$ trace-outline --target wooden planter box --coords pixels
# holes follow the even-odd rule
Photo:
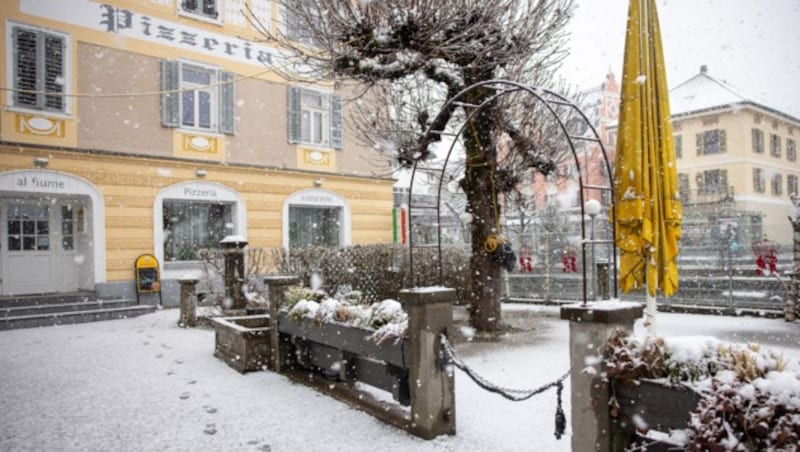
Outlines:
[[[242,373],[250,371],[263,370],[269,363],[271,353],[270,338],[269,315],[255,315],[253,316],[229,317],[218,317],[213,319],[213,326],[215,330],[215,349],[214,356],[223,360],[233,368]]]
[[[407,338],[398,341],[390,340],[383,344],[379,344],[369,338],[375,331],[329,322],[317,323],[307,318],[295,319],[289,318],[285,312],[280,312],[278,320],[278,327],[282,343],[288,343],[295,350],[293,366],[317,372],[329,379],[353,384],[359,382],[390,392],[395,400],[404,405],[410,405],[410,396],[408,381],[409,352]]]
[[[642,438],[635,430],[635,425],[632,419],[634,415],[638,415],[650,429],[665,432],[670,430],[687,428],[691,412],[695,410],[700,400],[700,395],[689,388],[682,386],[674,386],[651,380],[639,380],[635,383],[618,380],[612,380],[612,393],[616,398],[620,408],[618,417],[612,420],[612,450],[626,450],[630,444],[644,441],[648,443],[648,451],[677,450],[674,445]]]

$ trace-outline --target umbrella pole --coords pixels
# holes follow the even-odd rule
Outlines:
[[[656,321],[655,317],[656,313],[656,297],[650,294],[649,286],[645,288],[646,300],[646,304],[644,312],[644,324],[646,328],[648,334],[653,335],[655,334],[656,325]]]

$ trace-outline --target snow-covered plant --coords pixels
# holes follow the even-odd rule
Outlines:
[[[364,299],[363,292],[356,290],[352,290],[344,295],[344,300],[350,303],[355,304],[359,304],[363,303]]]
[[[374,341],[380,345],[392,341],[398,341],[406,336],[408,328],[408,319],[397,322],[387,323],[375,331],[369,338],[369,339]]]
[[[312,320],[316,323],[331,322],[337,322],[347,325],[375,330],[374,334],[369,337],[380,344],[392,339],[398,339],[405,337],[408,325],[408,317],[398,300],[389,299],[367,306],[329,297],[317,301],[319,293],[310,289],[297,286],[288,289],[286,294],[287,304],[290,308],[288,312],[289,319],[296,320],[305,318]],[[354,290],[347,293],[352,294]]]
[[[800,381],[794,373],[773,371],[747,382],[742,380],[737,372],[725,370],[720,372],[706,383],[701,391],[702,397],[696,410],[690,414],[690,441],[686,450],[701,451],[796,451],[800,442]]]
[[[407,317],[406,313],[402,310],[402,306],[398,301],[391,299],[387,299],[376,304],[372,305],[372,314],[368,326],[376,329],[381,327],[390,323],[396,323],[399,321],[405,320]]]
[[[287,289],[284,294],[284,305],[289,307],[291,309],[297,303],[302,300],[316,300],[316,292],[312,289],[302,286],[292,286]]]
[[[724,344],[714,338],[702,337],[664,339],[651,337],[638,338],[618,332],[606,343],[607,370],[610,378],[632,381],[642,378],[666,379],[674,383],[688,383],[702,397],[699,405],[692,413],[687,435],[688,439],[687,450],[700,451],[743,451],[760,450],[797,451],[800,443],[800,379],[783,357],[755,344]],[[616,413],[619,407],[613,399],[610,403],[612,414]]]
[[[666,378],[673,382],[693,382],[715,376],[720,370],[732,370],[740,380],[749,381],[762,377],[769,371],[783,371],[787,365],[784,358],[756,344],[726,344],[710,337],[672,338],[668,339],[649,336],[642,338],[628,336],[618,331],[606,344],[607,372],[609,377],[625,380],[634,380],[640,378]]]
[[[308,317],[309,318],[313,318],[317,315],[320,306],[317,302],[305,299],[301,299],[293,304],[292,308],[288,311],[288,315],[290,319],[297,320]]]

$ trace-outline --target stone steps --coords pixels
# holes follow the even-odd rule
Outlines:
[[[73,293],[46,294],[4,297],[0,298],[0,330],[80,323],[133,317],[153,312],[157,306],[149,305],[137,305],[135,300],[124,299],[108,300],[97,300],[94,292],[77,292]]]
[[[0,308],[0,318],[14,317],[60,313],[99,310],[113,308],[135,306],[135,301],[124,299],[118,300],[108,300],[86,301],[66,303],[28,305]]]

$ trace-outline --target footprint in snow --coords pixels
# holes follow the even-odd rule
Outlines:
[[[183,364],[184,361],[177,359],[175,359],[174,362],[176,364]]]
[[[175,374],[175,372],[173,371],[168,371],[166,374],[166,375],[171,376]]]
[[[149,343],[150,342],[146,341],[144,342],[143,343],[144,347],[145,346],[149,345]]]
[[[207,424],[206,428],[202,431],[205,433],[209,435],[213,435],[217,432],[215,424],[211,423],[212,424]]]
[[[195,380],[191,380],[187,382],[187,384],[192,385],[196,384],[198,382]]]
[[[212,414],[216,413],[218,411],[216,408],[206,405],[202,407],[207,413]]]
[[[178,397],[182,400],[185,400],[189,398],[189,393],[183,393]]]
[[[158,360],[159,359],[163,357],[163,355],[164,354],[160,353],[155,356]]]

